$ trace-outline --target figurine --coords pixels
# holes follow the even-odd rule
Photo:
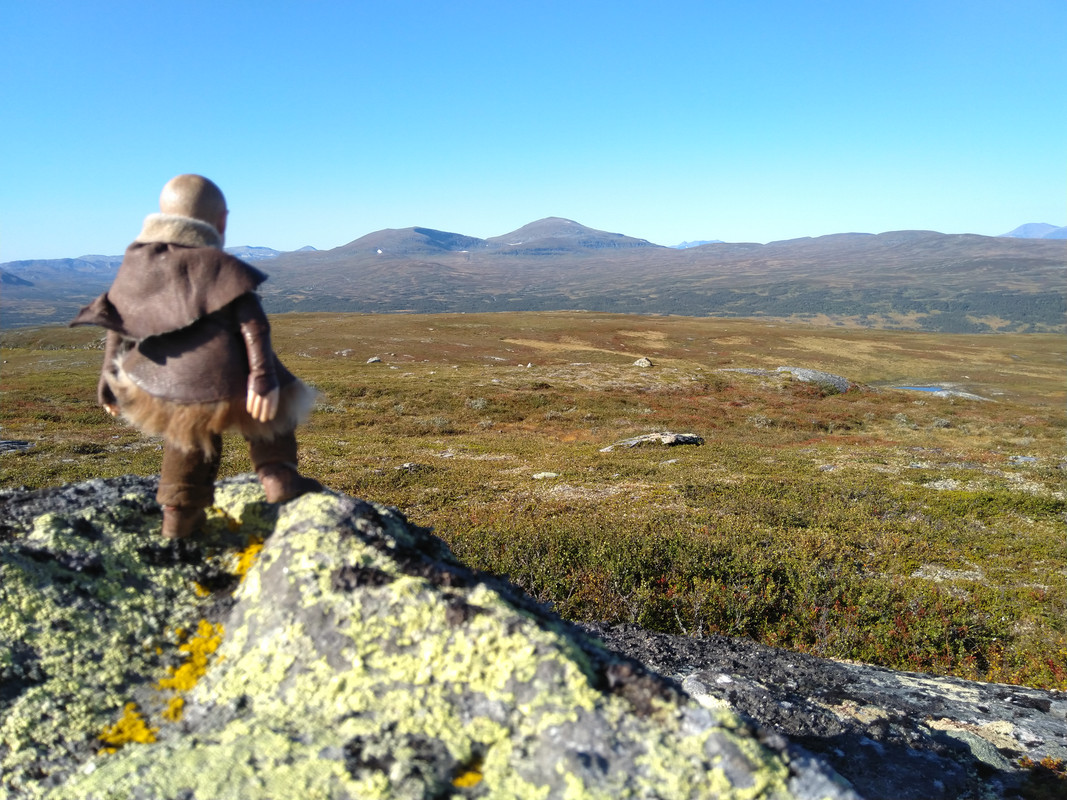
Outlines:
[[[255,290],[268,276],[222,250],[228,214],[224,195],[213,182],[199,175],[183,174],[168,181],[160,196],[161,213],[148,215],[139,236],[128,248],[111,288],[80,311],[70,325],[99,325],[107,329],[103,366],[97,399],[109,414],[122,417],[143,433],[163,436],[164,452],[157,498],[163,508],[162,536],[172,539],[186,538],[205,522],[205,509],[213,503],[223,432],[236,429],[248,441],[251,459],[269,502],[282,503],[307,492],[322,490],[321,483],[298,473],[295,429],[309,414],[318,394],[287,370],[272,351],[269,325]]]

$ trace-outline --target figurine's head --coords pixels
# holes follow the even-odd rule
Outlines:
[[[160,212],[195,218],[214,226],[221,236],[225,233],[228,212],[224,196],[218,186],[209,179],[193,174],[182,174],[171,179],[164,187],[160,196]]]

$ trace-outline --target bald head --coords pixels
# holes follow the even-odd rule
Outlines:
[[[220,234],[224,234],[227,215],[226,201],[219,187],[207,178],[193,174],[182,174],[173,178],[164,186],[160,196],[160,212],[195,218],[213,225]]]

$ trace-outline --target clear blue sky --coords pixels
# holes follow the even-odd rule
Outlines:
[[[156,206],[160,186],[174,174],[199,171],[222,185],[232,209],[228,244],[332,248],[379,229],[418,225],[483,237],[499,235],[546,216],[564,216],[592,227],[674,245],[683,240],[765,241],[840,232],[920,229],[997,235],[1028,221],[1067,225],[1067,3],[1062,0],[989,0],[610,2],[575,0],[314,2],[111,2],[7,0],[0,13],[0,261],[121,253]]]

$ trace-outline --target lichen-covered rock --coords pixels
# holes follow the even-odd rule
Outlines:
[[[808,368],[789,366],[782,366],[774,370],[758,368],[723,368],[716,371],[727,373],[737,373],[765,377],[786,375],[793,379],[801,382],[814,384],[822,389],[824,393],[834,394],[847,392],[858,385],[846,378],[834,374]]]
[[[795,379],[802,382],[813,383],[833,392],[846,392],[854,385],[848,379],[834,374],[808,368],[785,366],[777,368],[776,372],[789,374]]]
[[[0,703],[0,795],[12,798],[337,798],[854,797],[848,786],[820,763],[775,737],[762,741],[730,711],[704,709],[676,687],[550,615],[507,583],[467,569],[431,533],[408,524],[398,511],[327,492],[307,495],[280,508],[266,504],[256,483],[246,477],[221,483],[204,537],[192,543],[168,544],[158,537],[159,517],[150,480],[93,482],[43,495],[0,495],[0,511],[8,525],[0,537],[0,665],[4,679]]]
[[[658,672],[679,680],[691,695],[708,704],[724,704],[826,759],[867,800],[957,800],[993,797],[1051,798],[1067,796],[1067,782],[1060,771],[1067,758],[1067,693],[898,671],[868,665],[838,662],[770,647],[736,637],[712,636],[699,639],[653,633],[631,625],[607,627],[590,624],[588,629],[619,652],[632,656]]]
[[[0,515],[4,520],[0,546],[0,795],[38,797],[67,780],[70,770],[109,744],[97,735],[118,725],[132,740],[153,738],[149,725],[137,730],[126,710],[130,703],[155,711],[172,698],[151,688],[183,659],[184,629],[208,612],[210,589],[235,585],[231,561],[254,538],[269,534],[276,513],[250,483],[235,484],[226,489],[227,510],[214,509],[204,542],[196,546],[167,544],[159,535],[160,511],[154,500],[155,482],[144,479],[122,479],[113,482],[95,481],[51,491],[0,496]]]

